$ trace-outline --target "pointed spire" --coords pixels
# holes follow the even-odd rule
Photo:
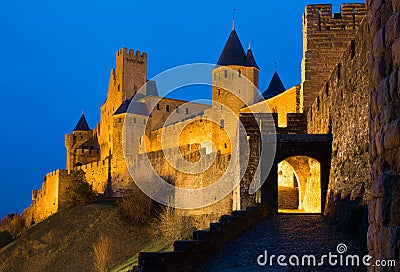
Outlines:
[[[279,75],[278,75],[277,71],[275,71],[273,76],[267,89],[267,90],[262,93],[264,94],[262,94],[265,99],[268,99],[273,97],[282,93],[286,90],[281,80]]]
[[[91,131],[87,122],[84,114],[82,110],[82,114],[78,122],[73,131]]]
[[[233,28],[228,39],[226,43],[218,61],[217,64],[222,66],[233,65],[245,66],[246,54],[241,43],[239,38],[235,30]]]
[[[254,56],[251,49],[250,44],[249,42],[249,45],[246,57],[246,66],[249,67],[254,67],[258,69],[259,69],[259,68],[254,58]]]

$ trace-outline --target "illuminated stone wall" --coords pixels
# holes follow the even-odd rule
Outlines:
[[[347,47],[350,40],[354,38],[361,21],[365,15],[365,4],[342,4],[340,13],[332,13],[332,4],[323,4],[321,5],[307,5],[303,17],[303,48],[302,71],[302,91],[304,99],[304,111],[307,112],[321,89],[329,78],[332,71],[335,66],[340,60],[343,52]]]
[[[68,175],[66,170],[56,170],[45,175],[44,180],[42,184],[42,188],[39,190],[32,190],[32,203],[27,211],[26,216],[27,223],[29,224],[32,222],[38,223],[49,216],[55,213],[60,209],[65,207],[66,199],[65,197],[66,187],[69,180]]]
[[[333,137],[332,144],[332,156],[329,187],[328,200],[325,212],[337,220],[344,229],[357,232],[364,237],[367,226],[367,204],[370,199],[369,189],[370,183],[369,142],[369,105],[370,95],[367,91],[369,87],[370,72],[367,65],[369,47],[367,26],[364,21],[360,26],[358,32],[352,40],[347,42],[347,46],[336,66],[316,97],[308,112],[308,133],[318,133],[322,134],[331,133]]]
[[[370,143],[370,158],[372,166],[371,181],[371,200],[369,204],[369,216],[368,245],[369,252],[376,259],[397,259],[397,267],[387,270],[371,267],[369,271],[397,271],[400,266],[400,157],[400,89],[399,85],[400,51],[400,1],[392,0],[384,1],[368,0],[367,22],[371,38],[367,40],[372,42],[368,57],[369,68],[372,72],[370,86],[364,90],[371,96],[369,121],[370,127],[369,139]]]

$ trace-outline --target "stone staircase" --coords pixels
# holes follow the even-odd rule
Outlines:
[[[268,206],[264,206],[252,207],[248,208],[244,211],[235,211],[230,215],[222,216],[218,223],[211,223],[209,230],[194,230],[192,240],[180,240],[174,242],[174,251],[168,252],[140,252],[138,259],[139,267],[135,268],[138,272],[169,272],[192,271],[200,264],[222,247],[241,234],[251,226],[255,225],[268,215]]]

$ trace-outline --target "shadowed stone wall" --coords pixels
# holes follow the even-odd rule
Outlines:
[[[331,216],[347,231],[358,231],[364,238],[367,230],[367,204],[370,199],[369,191],[370,183],[369,142],[369,104],[370,96],[368,91],[369,85],[370,72],[367,66],[369,45],[367,24],[365,22],[360,25],[359,31],[349,43],[340,60],[317,96],[308,113],[308,133],[318,133],[322,134],[331,133],[333,137],[332,148],[332,156],[328,197],[325,213]]]
[[[372,167],[371,182],[371,200],[369,204],[369,217],[368,246],[369,252],[376,259],[397,259],[397,269],[400,265],[400,180],[399,176],[400,164],[400,108],[398,71],[400,67],[400,1],[367,0],[367,21],[370,31],[372,44],[369,54],[369,67],[372,72],[370,88],[366,90],[371,94],[370,107],[370,155]],[[369,271],[387,271],[372,267]],[[394,269],[388,271],[399,271]]]

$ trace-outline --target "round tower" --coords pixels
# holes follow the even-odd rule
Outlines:
[[[250,45],[246,54],[234,27],[233,28],[217,63],[217,67],[212,72],[212,81],[213,85],[212,92],[212,98],[214,106],[218,107],[221,103],[226,106],[238,115],[241,108],[255,103],[258,98],[259,74],[259,68],[254,58]]]
[[[240,110],[245,107],[253,104],[258,101],[259,70],[250,47],[250,45],[246,54],[233,25],[232,30],[216,65],[212,72],[212,101],[214,120],[218,120],[220,127],[226,131],[230,139],[230,143],[220,142],[219,131],[213,131],[213,142],[218,150],[223,150],[227,148],[227,145],[231,145],[235,142],[237,126]]]

